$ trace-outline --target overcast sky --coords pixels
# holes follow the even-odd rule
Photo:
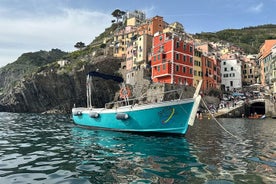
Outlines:
[[[0,67],[15,61],[21,54],[28,52],[35,52],[41,50],[49,51],[53,48],[58,48],[64,51],[70,52],[75,50],[74,45],[76,42],[81,41],[87,44],[91,43],[96,36],[103,32],[105,28],[109,27],[113,18],[111,14],[116,8],[125,11],[143,10],[148,18],[158,15],[163,16],[165,21],[169,23],[180,22],[188,33],[213,32],[231,28],[237,29],[250,26],[254,26],[266,24],[276,24],[276,0],[192,0],[173,0],[169,1],[161,0],[65,0],[0,0]]]

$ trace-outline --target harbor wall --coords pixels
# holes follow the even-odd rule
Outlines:
[[[269,117],[276,118],[276,103],[274,99],[265,99],[265,112],[267,117]]]

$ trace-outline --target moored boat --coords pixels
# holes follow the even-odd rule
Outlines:
[[[72,109],[73,120],[77,125],[88,126],[93,128],[106,129],[117,131],[140,132],[144,133],[149,132],[162,133],[185,134],[188,128],[188,125],[193,125],[201,98],[200,91],[202,81],[201,80],[194,94],[193,98],[181,99],[180,98],[176,99],[145,104],[131,104],[130,101],[137,101],[137,99],[128,99],[128,90],[125,89],[124,97],[125,97],[123,101],[108,103],[105,108],[93,108],[90,100],[91,90],[88,84],[87,93],[87,101],[88,107],[77,107]],[[97,73],[94,72],[87,76],[87,81],[91,81],[92,76],[102,77]],[[118,105],[124,103],[123,107]],[[106,79],[108,75],[104,75]]]

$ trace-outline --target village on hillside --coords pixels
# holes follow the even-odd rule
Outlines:
[[[140,72],[151,70],[151,78],[153,82],[188,85],[192,86],[196,86],[200,80],[203,80],[202,92],[215,88],[227,91],[238,92],[244,87],[257,85],[266,90],[267,93],[276,96],[276,40],[265,40],[259,49],[259,53],[252,53],[250,54],[244,53],[242,49],[235,46],[230,43],[220,42],[222,43],[212,43],[195,39],[190,34],[186,33],[182,24],[175,22],[170,24],[164,21],[162,16],[157,16],[150,18],[146,18],[146,14],[141,11],[136,10],[132,12],[124,12],[119,16],[126,25],[119,28],[114,32],[112,45],[108,47],[112,49],[113,56],[122,58],[126,61],[121,64],[126,71],[126,84],[135,84],[136,74]]]
[[[218,90],[225,93],[219,97],[222,101],[221,107],[231,106],[237,103],[241,100],[263,97],[270,99],[271,103],[275,105],[276,97],[276,39],[272,40],[265,40],[259,49],[259,53],[246,53],[240,48],[231,43],[221,41],[217,43],[194,39],[192,35],[186,32],[183,25],[178,22],[169,23],[165,22],[163,17],[158,15],[150,18],[146,18],[146,14],[142,11],[136,10],[132,12],[126,12],[117,9],[111,14],[117,19],[112,22],[119,25],[115,31],[104,39],[104,44],[106,44],[105,55],[111,55],[117,58],[123,59],[121,66],[126,84],[131,85],[135,85],[141,78],[146,78],[150,80],[154,83],[161,83],[183,85],[196,87],[201,79],[203,81],[201,94],[207,94],[213,90]],[[275,112],[275,106],[272,110]]]

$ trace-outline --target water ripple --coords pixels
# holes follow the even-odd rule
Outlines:
[[[236,140],[217,126],[210,120],[196,122],[194,126],[190,128],[186,137],[140,135],[134,134],[85,129],[75,126],[68,115],[55,115],[22,114],[0,113],[0,183],[123,183],[251,183],[271,183],[276,180],[276,141],[273,135],[276,131],[276,122],[266,121],[256,121],[252,122],[242,119],[221,119],[222,123],[229,131],[238,135],[240,139]]]

